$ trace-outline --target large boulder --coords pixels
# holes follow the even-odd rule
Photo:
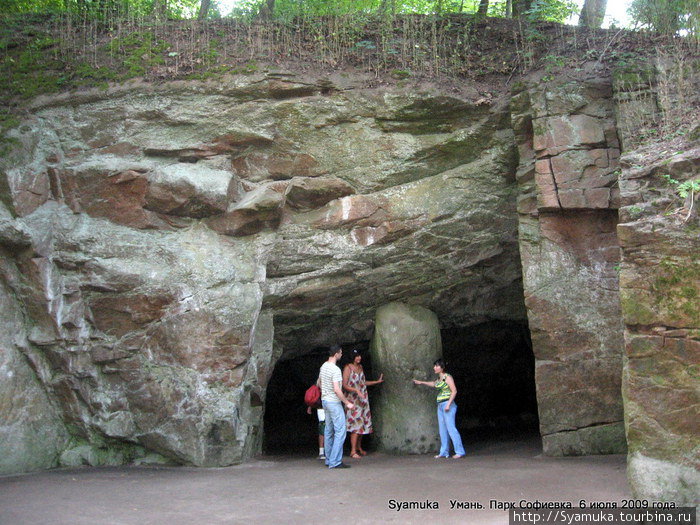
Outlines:
[[[442,347],[438,320],[436,315],[423,307],[401,303],[391,303],[378,308],[376,315],[375,331],[370,348],[373,366],[377,373],[383,373],[385,380],[373,406],[373,414],[376,421],[376,431],[381,449],[389,452],[418,454],[437,450],[438,444],[435,390],[413,384],[412,379],[433,380],[432,365],[435,359],[442,357]]]

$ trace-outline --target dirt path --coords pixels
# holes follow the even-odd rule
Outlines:
[[[508,524],[508,512],[490,507],[491,499],[498,502],[571,501],[577,506],[580,499],[591,501],[618,501],[629,497],[625,474],[625,456],[600,456],[569,458],[547,458],[540,455],[539,441],[488,442],[471,447],[466,458],[459,460],[437,460],[429,456],[392,456],[376,453],[359,460],[349,460],[352,469],[328,470],[314,457],[266,457],[233,467],[216,469],[131,467],[67,469],[24,475],[0,477],[0,525],[33,524],[112,525],[255,523],[413,523]],[[450,500],[482,505],[484,509],[450,509]],[[434,507],[437,501],[438,509],[397,509],[401,502]]]

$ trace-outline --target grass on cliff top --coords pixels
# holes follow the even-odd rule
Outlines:
[[[228,73],[252,73],[263,64],[279,65],[302,72],[310,67],[329,70],[358,69],[397,79],[418,78],[479,79],[501,85],[520,73],[535,67],[547,67],[553,71],[559,66],[593,59],[601,61],[622,60],[651,55],[660,37],[649,38],[630,31],[592,30],[547,23],[524,25],[516,20],[465,15],[406,15],[389,21],[364,15],[306,18],[290,21],[247,22],[242,20],[201,21],[189,20],[163,22],[112,20],[109,24],[65,16],[29,15],[0,18],[0,95],[5,105],[45,94],[85,87],[101,86],[137,77],[152,81],[195,78],[212,78]]]
[[[66,16],[26,15],[0,18],[0,106],[0,138],[16,124],[24,102],[41,95],[87,88],[103,88],[138,77],[151,82],[181,79],[216,79],[228,74],[251,74],[267,68],[284,69],[303,73],[307,70],[337,72],[365,71],[371,73],[368,87],[391,83],[437,79],[445,89],[464,85],[465,79],[486,94],[503,93],[518,76],[536,68],[544,72],[543,82],[578,74],[584,64],[593,62],[617,68],[623,66],[633,71],[669,47],[676,54],[699,56],[700,46],[695,40],[687,42],[629,31],[593,30],[550,23],[524,24],[516,20],[452,14],[443,16],[407,15],[389,21],[364,15],[308,18],[291,21],[252,21],[233,20],[205,21],[187,20],[162,22],[113,20],[109,24]],[[642,130],[652,141],[658,124],[654,122]],[[6,148],[8,139],[0,139]]]

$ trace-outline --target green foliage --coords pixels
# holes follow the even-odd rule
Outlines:
[[[165,63],[162,56],[169,47],[166,41],[157,40],[151,32],[137,32],[129,35],[123,38],[118,38],[111,40],[107,46],[107,50],[113,57],[121,58],[124,66],[127,70],[125,76],[127,78],[144,75],[148,68]]]
[[[613,62],[618,69],[618,71],[622,71],[626,68],[635,69],[638,71],[643,69],[643,58],[638,52],[623,50],[621,51],[613,50],[608,53],[608,59]],[[593,59],[597,59],[598,57],[594,55]]]
[[[562,56],[549,54],[544,56],[541,60],[544,65],[545,72],[548,73],[548,78],[550,73],[557,70],[562,67],[566,64],[566,58]],[[544,81],[549,81],[548,79]]]
[[[578,10],[578,4],[573,0],[533,0],[532,4],[525,14],[526,18],[532,22],[541,20],[545,21],[562,22],[568,18]]]
[[[241,18],[243,19],[250,18],[258,13],[260,9],[264,2],[261,0],[239,0],[234,7],[230,14],[231,17],[236,18]]]
[[[18,125],[19,121],[16,116],[4,109],[0,111],[0,133],[3,134],[8,130]]]
[[[679,184],[679,181],[673,178],[668,174],[662,174],[661,177],[663,179],[669,184],[674,186]]]
[[[76,78],[78,84],[85,85],[100,84],[101,82],[114,81],[119,80],[119,76],[115,70],[103,66],[101,67],[95,67],[88,63],[82,62],[77,65],[74,71],[74,75]]]
[[[405,79],[410,77],[411,75],[410,71],[397,69],[393,69],[390,74],[392,78],[399,79]]]
[[[238,0],[229,16],[236,18],[252,18],[260,15],[274,5],[273,18],[291,21],[300,17],[358,14],[389,16],[408,14],[424,14],[477,13],[480,0],[276,0],[272,2],[265,0]],[[161,17],[165,19],[186,19],[196,17],[201,0],[0,0],[0,14],[25,13],[67,13],[112,22],[120,18],[134,18]],[[541,20],[563,22],[576,10],[576,0],[531,0],[529,9],[523,14],[528,21],[537,21]],[[490,0],[488,16],[506,17],[507,0]],[[212,1],[208,17],[215,19],[221,17],[217,3]]]
[[[636,219],[640,217],[643,211],[641,207],[633,205],[628,208],[628,212],[630,216],[630,218],[635,219]]]
[[[694,206],[697,195],[700,195],[700,179],[692,179],[681,182],[673,178],[669,174],[664,174],[660,176],[669,184],[674,187],[675,193],[682,199],[687,202],[689,199],[688,213],[685,219],[686,223],[690,219]]]
[[[16,138],[9,138],[5,135],[7,131],[19,125],[19,120],[15,115],[4,109],[0,109],[0,156],[5,156],[9,151],[12,145],[18,142]]]
[[[419,14],[477,13],[479,0],[304,0],[276,0],[274,11],[275,18],[290,19],[301,16],[317,16],[355,14],[359,13],[388,15]],[[563,22],[567,18],[577,9],[575,0],[533,0],[529,9],[525,14],[528,21],[542,20]],[[244,0],[239,5],[237,14],[257,13],[265,2],[261,0]],[[507,0],[490,0],[488,16],[506,17]]]
[[[59,0],[0,0],[0,14],[31,13],[67,13],[95,19],[110,20],[117,18],[138,18],[156,14],[160,9],[165,17],[178,19],[195,17],[200,0]]]
[[[700,27],[700,3],[696,0],[633,0],[629,9],[630,17],[640,26],[662,33],[672,35],[684,30],[698,36]]]
[[[124,21],[113,27],[98,21],[75,20],[70,17],[25,15],[0,19],[0,46],[4,53],[0,65],[0,101],[12,105],[21,99],[81,87],[106,87],[108,82],[119,82],[136,76],[149,79],[208,78],[225,74],[248,74],[258,69],[255,63],[288,58],[323,64],[344,63],[387,73],[397,80],[439,74],[475,76],[513,71],[517,51],[506,40],[498,46],[498,56],[494,59],[480,47],[482,42],[476,35],[474,17],[407,16],[385,21],[361,14],[343,17],[303,18],[293,22],[273,21],[249,23],[245,21],[192,22]],[[512,30],[502,23],[501,34],[510,39]]]
[[[496,74],[509,74],[541,64],[544,68],[544,81],[552,81],[571,56],[565,46],[552,46],[554,38],[551,24],[528,23],[543,20],[564,20],[574,8],[573,0],[518,0],[521,23],[515,24],[485,21],[473,15],[480,1],[476,0],[242,0],[233,15],[247,17],[243,20],[177,22],[171,19],[192,16],[200,0],[0,0],[0,12],[26,12],[22,15],[0,16],[0,89],[2,102],[78,87],[101,86],[139,76],[154,80],[181,78],[209,78],[229,73],[246,74],[256,70],[255,62],[268,63],[294,59],[332,67],[343,64],[387,74],[399,81],[444,75],[476,78]],[[638,70],[633,64],[636,52],[609,48],[607,56]],[[506,0],[490,0],[489,15],[505,15]],[[156,13],[167,4],[166,19]],[[214,0],[211,13],[218,13]]]
[[[6,49],[6,53],[0,65],[0,92],[13,94],[28,98],[44,93],[51,93],[57,91],[63,87],[67,79],[67,75],[64,69],[64,63],[51,51],[58,41],[49,34],[31,27],[24,27],[13,34],[9,34],[16,25],[9,24],[2,33],[2,46]]]
[[[687,180],[677,185],[676,190],[677,194],[684,199],[690,195],[691,197],[695,194],[700,193],[700,180]]]
[[[364,15],[394,16],[404,14],[426,14],[477,13],[479,0],[273,0],[238,0],[229,16],[236,18],[251,18],[261,15],[269,5],[274,5],[273,18],[291,21],[300,17],[313,17],[333,15]],[[201,0],[0,0],[0,16],[21,13],[64,13],[103,21],[113,26],[118,19],[132,19],[157,18],[164,19],[188,19],[196,17]],[[697,34],[700,21],[700,3],[695,0],[633,0],[629,12],[632,18],[639,26],[668,34],[686,31]],[[579,10],[576,0],[532,0],[521,3],[528,8],[522,14],[527,22],[547,21],[563,22]],[[507,17],[507,0],[490,0],[488,16]],[[218,3],[213,1],[209,11],[209,18],[221,18]]]

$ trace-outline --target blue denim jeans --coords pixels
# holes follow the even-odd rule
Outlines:
[[[346,416],[341,402],[323,400],[322,403],[325,413],[326,420],[324,438],[324,446],[326,458],[326,464],[331,468],[335,467],[342,462],[343,450],[344,443],[347,431],[346,426]]]
[[[456,427],[455,423],[457,407],[453,401],[449,411],[445,412],[445,408],[447,401],[437,403],[437,413],[441,445],[439,454],[446,457],[450,455],[449,444],[450,439],[451,439],[455,454],[465,455],[465,451],[462,442],[461,437]]]

